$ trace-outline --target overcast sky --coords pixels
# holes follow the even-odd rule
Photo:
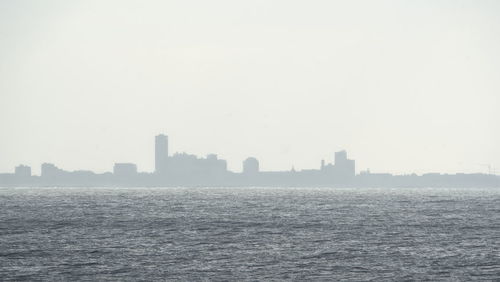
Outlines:
[[[14,1],[0,0],[0,172],[10,172],[20,163],[31,165],[38,175],[40,163],[51,162],[66,170],[88,169],[100,172],[111,171],[114,162],[134,162],[141,171],[152,171],[154,166],[154,136],[160,133],[170,135],[170,152],[181,151],[203,156],[212,152],[227,160],[230,170],[241,171],[241,160],[251,155],[258,158],[263,170],[319,168],[321,158],[331,163],[335,151],[346,149],[349,157],[356,160],[357,171],[369,168],[373,172],[411,173],[440,172],[487,172],[487,164],[500,168],[500,1],[293,1],[289,0],[235,1]]]

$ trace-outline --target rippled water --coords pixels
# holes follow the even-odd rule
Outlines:
[[[365,280],[442,279],[447,280],[500,279],[500,189],[380,189],[296,188],[5,188],[0,188],[0,280],[200,280],[313,280],[342,279]]]

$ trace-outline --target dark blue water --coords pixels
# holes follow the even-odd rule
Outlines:
[[[363,189],[313,188],[116,188],[0,188],[0,280],[189,280],[383,280],[496,280],[500,279],[500,189]]]

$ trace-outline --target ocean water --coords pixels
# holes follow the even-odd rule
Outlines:
[[[500,281],[500,189],[456,189],[288,188],[0,188],[0,280],[52,280],[63,281],[86,280],[141,281],[164,280],[184,281],[223,280],[239,281],[246,280],[314,280],[432,280],[475,280]]]

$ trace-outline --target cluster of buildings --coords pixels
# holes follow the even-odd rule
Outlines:
[[[139,172],[136,165],[132,163],[115,163],[112,172],[98,174],[91,171],[66,171],[57,167],[53,164],[45,163],[41,165],[41,176],[32,175],[30,166],[21,165],[17,166],[14,173],[6,173],[0,174],[0,186],[139,186],[307,186],[474,186],[500,186],[500,177],[495,175],[477,174],[456,174],[452,175],[430,174],[419,176],[414,174],[408,175],[374,174],[367,172],[356,175],[355,171],[355,160],[348,159],[346,151],[335,152],[334,163],[327,164],[322,160],[319,169],[279,171],[261,171],[258,160],[252,156],[244,160],[242,172],[237,173],[228,170],[226,161],[218,158],[216,154],[210,154],[203,158],[184,153],[169,154],[168,136],[161,134],[155,137],[155,167],[154,172]]]

